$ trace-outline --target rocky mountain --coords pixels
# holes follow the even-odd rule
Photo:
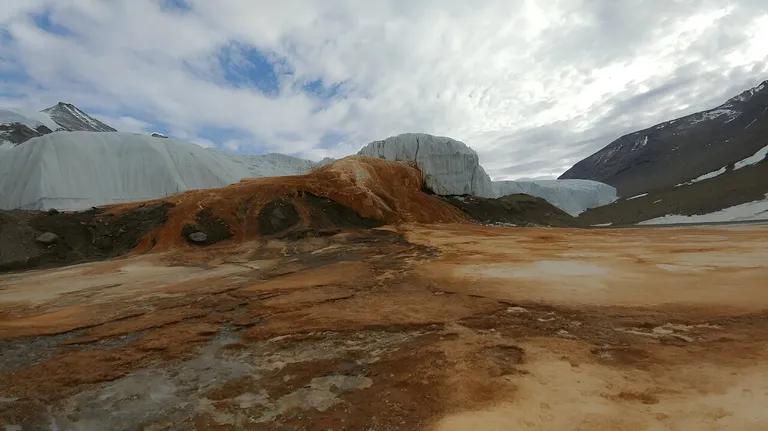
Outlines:
[[[17,145],[30,139],[50,133],[60,127],[52,119],[45,114],[41,113],[28,113],[16,110],[8,109],[0,109],[0,146],[5,145]]]
[[[620,196],[627,197],[684,183],[720,170],[729,170],[737,162],[754,154],[764,146],[768,137],[768,80],[760,85],[744,92],[715,108],[663,123],[621,137],[599,151],[576,164],[562,175],[560,179],[586,179],[599,181],[616,187]]]
[[[114,128],[94,118],[71,104],[60,102],[58,104],[39,112],[25,112],[14,109],[0,109],[0,146],[17,145],[27,141],[32,138],[59,131],[116,132]]]
[[[768,220],[768,143],[753,154],[731,164],[729,169],[720,169],[674,186],[656,189],[636,195],[623,198],[611,204],[588,210],[579,216],[581,222],[588,225],[670,224],[749,221],[754,220]]]
[[[98,133],[77,131],[73,132],[60,131],[33,138],[25,143],[3,151],[0,163],[0,209],[55,209],[74,210],[121,202],[159,198],[191,189],[221,187],[249,177],[276,176],[304,173],[313,166],[313,162],[279,154],[269,154],[261,156],[235,156],[173,139],[160,139],[138,134],[111,132]]]
[[[41,111],[46,114],[64,130],[71,131],[111,132],[116,132],[117,130],[110,126],[92,117],[73,105],[68,103],[60,102],[53,106]]]

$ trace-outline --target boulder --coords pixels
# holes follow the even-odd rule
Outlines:
[[[208,237],[206,233],[200,231],[196,231],[194,232],[193,232],[188,235],[188,239],[192,242],[197,243],[206,243],[208,239]]]
[[[409,162],[415,164],[423,174],[425,187],[430,191],[438,195],[471,195],[483,197],[496,197],[490,178],[480,165],[477,153],[462,142],[446,137],[439,137],[426,134],[408,133],[395,136],[379,141],[371,142],[359,151],[359,155],[374,157],[390,160]]]
[[[45,245],[50,245],[54,243],[58,240],[58,236],[54,233],[50,232],[45,232],[37,236],[35,240],[39,243]]]

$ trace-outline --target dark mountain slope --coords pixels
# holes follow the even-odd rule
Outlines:
[[[671,214],[682,215],[708,214],[720,210],[749,202],[764,200],[768,191],[768,159],[740,169],[728,171],[715,177],[690,184],[653,190],[642,196],[619,200],[609,205],[587,210],[579,216],[578,220],[586,225],[606,224],[621,225],[633,224]]]
[[[768,143],[768,80],[760,85],[729,100],[719,107],[660,124],[650,128],[623,136],[589,157],[579,162],[562,175],[560,179],[588,179],[603,182],[616,187],[620,196],[626,197],[679,184],[706,173],[718,170],[753,154]]]

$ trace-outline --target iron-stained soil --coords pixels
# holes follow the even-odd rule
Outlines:
[[[768,289],[768,229],[767,225],[629,229],[507,228],[463,224],[341,229],[326,235],[298,236],[267,235],[240,242],[224,241],[204,247],[190,245],[73,266],[0,275],[0,423],[7,429],[207,430],[212,429],[299,430],[554,430],[723,429],[760,430],[768,428],[768,346]],[[244,229],[225,220],[236,238]]]

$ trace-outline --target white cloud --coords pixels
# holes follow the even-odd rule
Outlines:
[[[623,133],[676,115],[706,108],[767,77],[765,45],[768,7],[763,1],[563,0],[549,2],[494,0],[475,2],[448,0],[358,2],[349,0],[308,1],[194,0],[190,11],[168,11],[152,0],[61,0],[45,2],[52,20],[76,33],[69,38],[47,33],[37,28],[27,13],[41,10],[40,2],[10,0],[0,13],[0,24],[14,40],[0,49],[0,60],[18,63],[32,79],[28,86],[15,85],[16,102],[28,108],[50,105],[62,98],[115,117],[130,117],[142,123],[159,120],[177,137],[211,145],[206,129],[233,129],[246,136],[217,142],[244,151],[277,151],[315,158],[348,154],[369,141],[405,131],[419,131],[456,137],[476,148],[491,174],[500,177],[555,175]],[[256,89],[228,86],[216,59],[218,52],[231,41],[251,45],[282,60],[279,94],[271,98]],[[327,84],[342,83],[338,96],[326,101],[300,91],[304,83],[320,79]],[[332,146],[322,140],[328,134],[339,137]]]

